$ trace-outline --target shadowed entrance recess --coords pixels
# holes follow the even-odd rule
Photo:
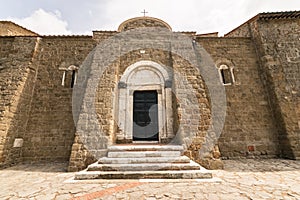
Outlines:
[[[134,92],[133,113],[133,140],[136,141],[158,141],[158,116],[157,95],[157,91],[136,91]]]

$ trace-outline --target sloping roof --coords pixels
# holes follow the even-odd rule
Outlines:
[[[38,36],[40,35],[36,33],[21,26],[13,22],[9,21],[0,21],[0,36]]]
[[[300,18],[300,11],[289,11],[285,12],[276,12],[262,13],[258,14],[259,19],[285,19]]]
[[[208,33],[198,34],[195,36],[200,37],[218,37],[218,32],[211,32],[213,33]]]
[[[260,13],[248,20],[242,24],[231,31],[224,35],[225,37],[230,34],[247,24],[248,24],[254,21],[262,20],[266,20],[283,19],[293,19],[300,18],[300,11],[288,11],[284,12],[270,12]]]

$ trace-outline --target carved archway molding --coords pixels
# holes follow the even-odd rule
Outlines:
[[[143,60],[135,63],[131,65],[126,69],[121,78],[118,84],[118,97],[115,106],[118,122],[119,132],[118,130],[117,137],[118,143],[132,142],[133,132],[133,95],[134,91],[156,90],[158,94],[158,109],[159,131],[159,142],[167,141],[169,138],[174,138],[172,119],[172,93],[171,89],[172,83],[172,75],[168,68],[155,62],[147,60]]]

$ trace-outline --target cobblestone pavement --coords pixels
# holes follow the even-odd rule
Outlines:
[[[43,200],[52,199],[60,200],[71,199],[129,199],[138,200],[143,199],[147,200],[162,199],[207,199],[211,200],[218,199],[222,200],[243,199],[300,199],[300,161],[272,159],[262,160],[256,160],[243,159],[239,160],[225,160],[225,170],[216,170],[212,171],[214,178],[210,180],[184,180],[180,179],[172,180],[106,180],[84,181],[73,181],[74,173],[65,173],[67,163],[51,163],[35,165],[24,164],[5,169],[0,171],[0,199],[39,199]]]

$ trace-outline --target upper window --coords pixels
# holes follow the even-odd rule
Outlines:
[[[72,65],[67,68],[62,68],[59,70],[64,70],[64,71],[62,79],[62,86],[66,86],[72,88],[73,88],[76,83],[77,77],[77,75],[78,67],[77,67],[73,65]]]
[[[233,67],[230,67],[224,64],[221,64],[218,68],[221,82],[225,85],[230,85],[234,84],[235,80],[234,81]]]

